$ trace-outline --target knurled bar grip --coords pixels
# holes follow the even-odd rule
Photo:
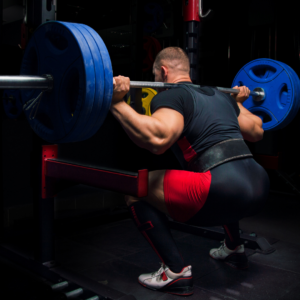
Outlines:
[[[145,87],[154,88],[169,88],[178,87],[182,84],[171,83],[155,82],[131,81],[130,83],[130,87],[133,88],[141,88]],[[239,93],[239,90],[230,88],[216,87],[219,91],[226,93],[230,93],[237,94]],[[264,95],[264,92],[262,91],[250,91],[250,95],[261,97],[265,96]],[[189,83],[190,86],[197,87],[197,88],[201,87],[200,85],[190,84]]]

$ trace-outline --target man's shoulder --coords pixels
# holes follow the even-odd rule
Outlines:
[[[159,93],[152,99],[151,104],[151,111],[154,112],[159,108],[162,107],[169,107],[174,109],[182,113],[183,113],[184,109],[184,107],[190,103],[189,99],[193,100],[192,99],[192,97],[184,88],[178,87],[174,88],[172,88],[161,92]]]
[[[175,87],[161,92],[156,95],[153,99],[153,100],[166,99],[172,99],[176,100],[177,99],[181,99],[185,98],[188,93],[184,88],[180,87]]]

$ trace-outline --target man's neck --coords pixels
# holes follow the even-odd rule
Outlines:
[[[192,83],[191,79],[189,78],[191,77],[185,76],[179,76],[181,77],[177,77],[173,79],[169,79],[167,82],[171,83],[186,82],[190,82]]]

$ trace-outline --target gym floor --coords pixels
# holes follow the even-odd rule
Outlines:
[[[253,217],[242,220],[240,226],[244,233],[254,232],[259,236],[263,236],[268,239],[279,240],[273,244],[277,251],[267,255],[260,254],[246,248],[246,252],[250,261],[248,270],[236,270],[209,257],[208,252],[212,247],[219,247],[220,242],[173,230],[174,237],[187,264],[191,264],[193,268],[194,288],[194,294],[187,298],[192,299],[218,300],[223,299],[274,299],[287,300],[299,299],[300,291],[300,220],[299,216],[300,204],[300,199],[287,196],[282,196],[271,194],[267,204],[262,212]],[[183,297],[148,290],[140,285],[137,281],[138,276],[143,273],[152,272],[159,269],[159,259],[138,231],[131,219],[125,219],[107,224],[90,226],[79,230],[74,226],[65,227],[56,234],[56,258],[61,265],[118,291],[135,296],[137,300],[164,299],[183,299]],[[3,287],[1,287],[2,295],[6,295],[5,299],[18,299],[21,295],[23,299],[38,299],[31,295],[34,287],[28,274],[0,257],[0,269]],[[8,242],[11,246],[21,248],[27,256],[32,257],[31,226],[29,222],[14,230],[19,232],[14,240]]]

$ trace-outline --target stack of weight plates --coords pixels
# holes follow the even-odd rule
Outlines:
[[[21,67],[21,75],[40,75],[49,74],[53,76],[54,84],[52,91],[44,92],[37,111],[36,117],[32,119],[35,113],[30,110],[25,111],[26,116],[33,130],[42,138],[51,143],[65,143],[86,140],[95,134],[104,121],[110,106],[113,89],[113,76],[110,58],[105,45],[99,35],[91,28],[82,24],[50,21],[37,28],[26,48]],[[22,100],[23,104],[30,100],[35,98],[40,94],[41,90],[22,90]]]
[[[244,107],[261,118],[263,122],[263,130],[278,130],[288,125],[295,117],[300,107],[300,83],[297,74],[287,65],[281,62],[269,59],[257,59],[247,64],[239,71],[234,80],[232,86],[247,86],[251,91],[258,87],[263,88],[265,92],[265,99],[259,102],[254,101],[253,97],[251,96],[243,103]]]

